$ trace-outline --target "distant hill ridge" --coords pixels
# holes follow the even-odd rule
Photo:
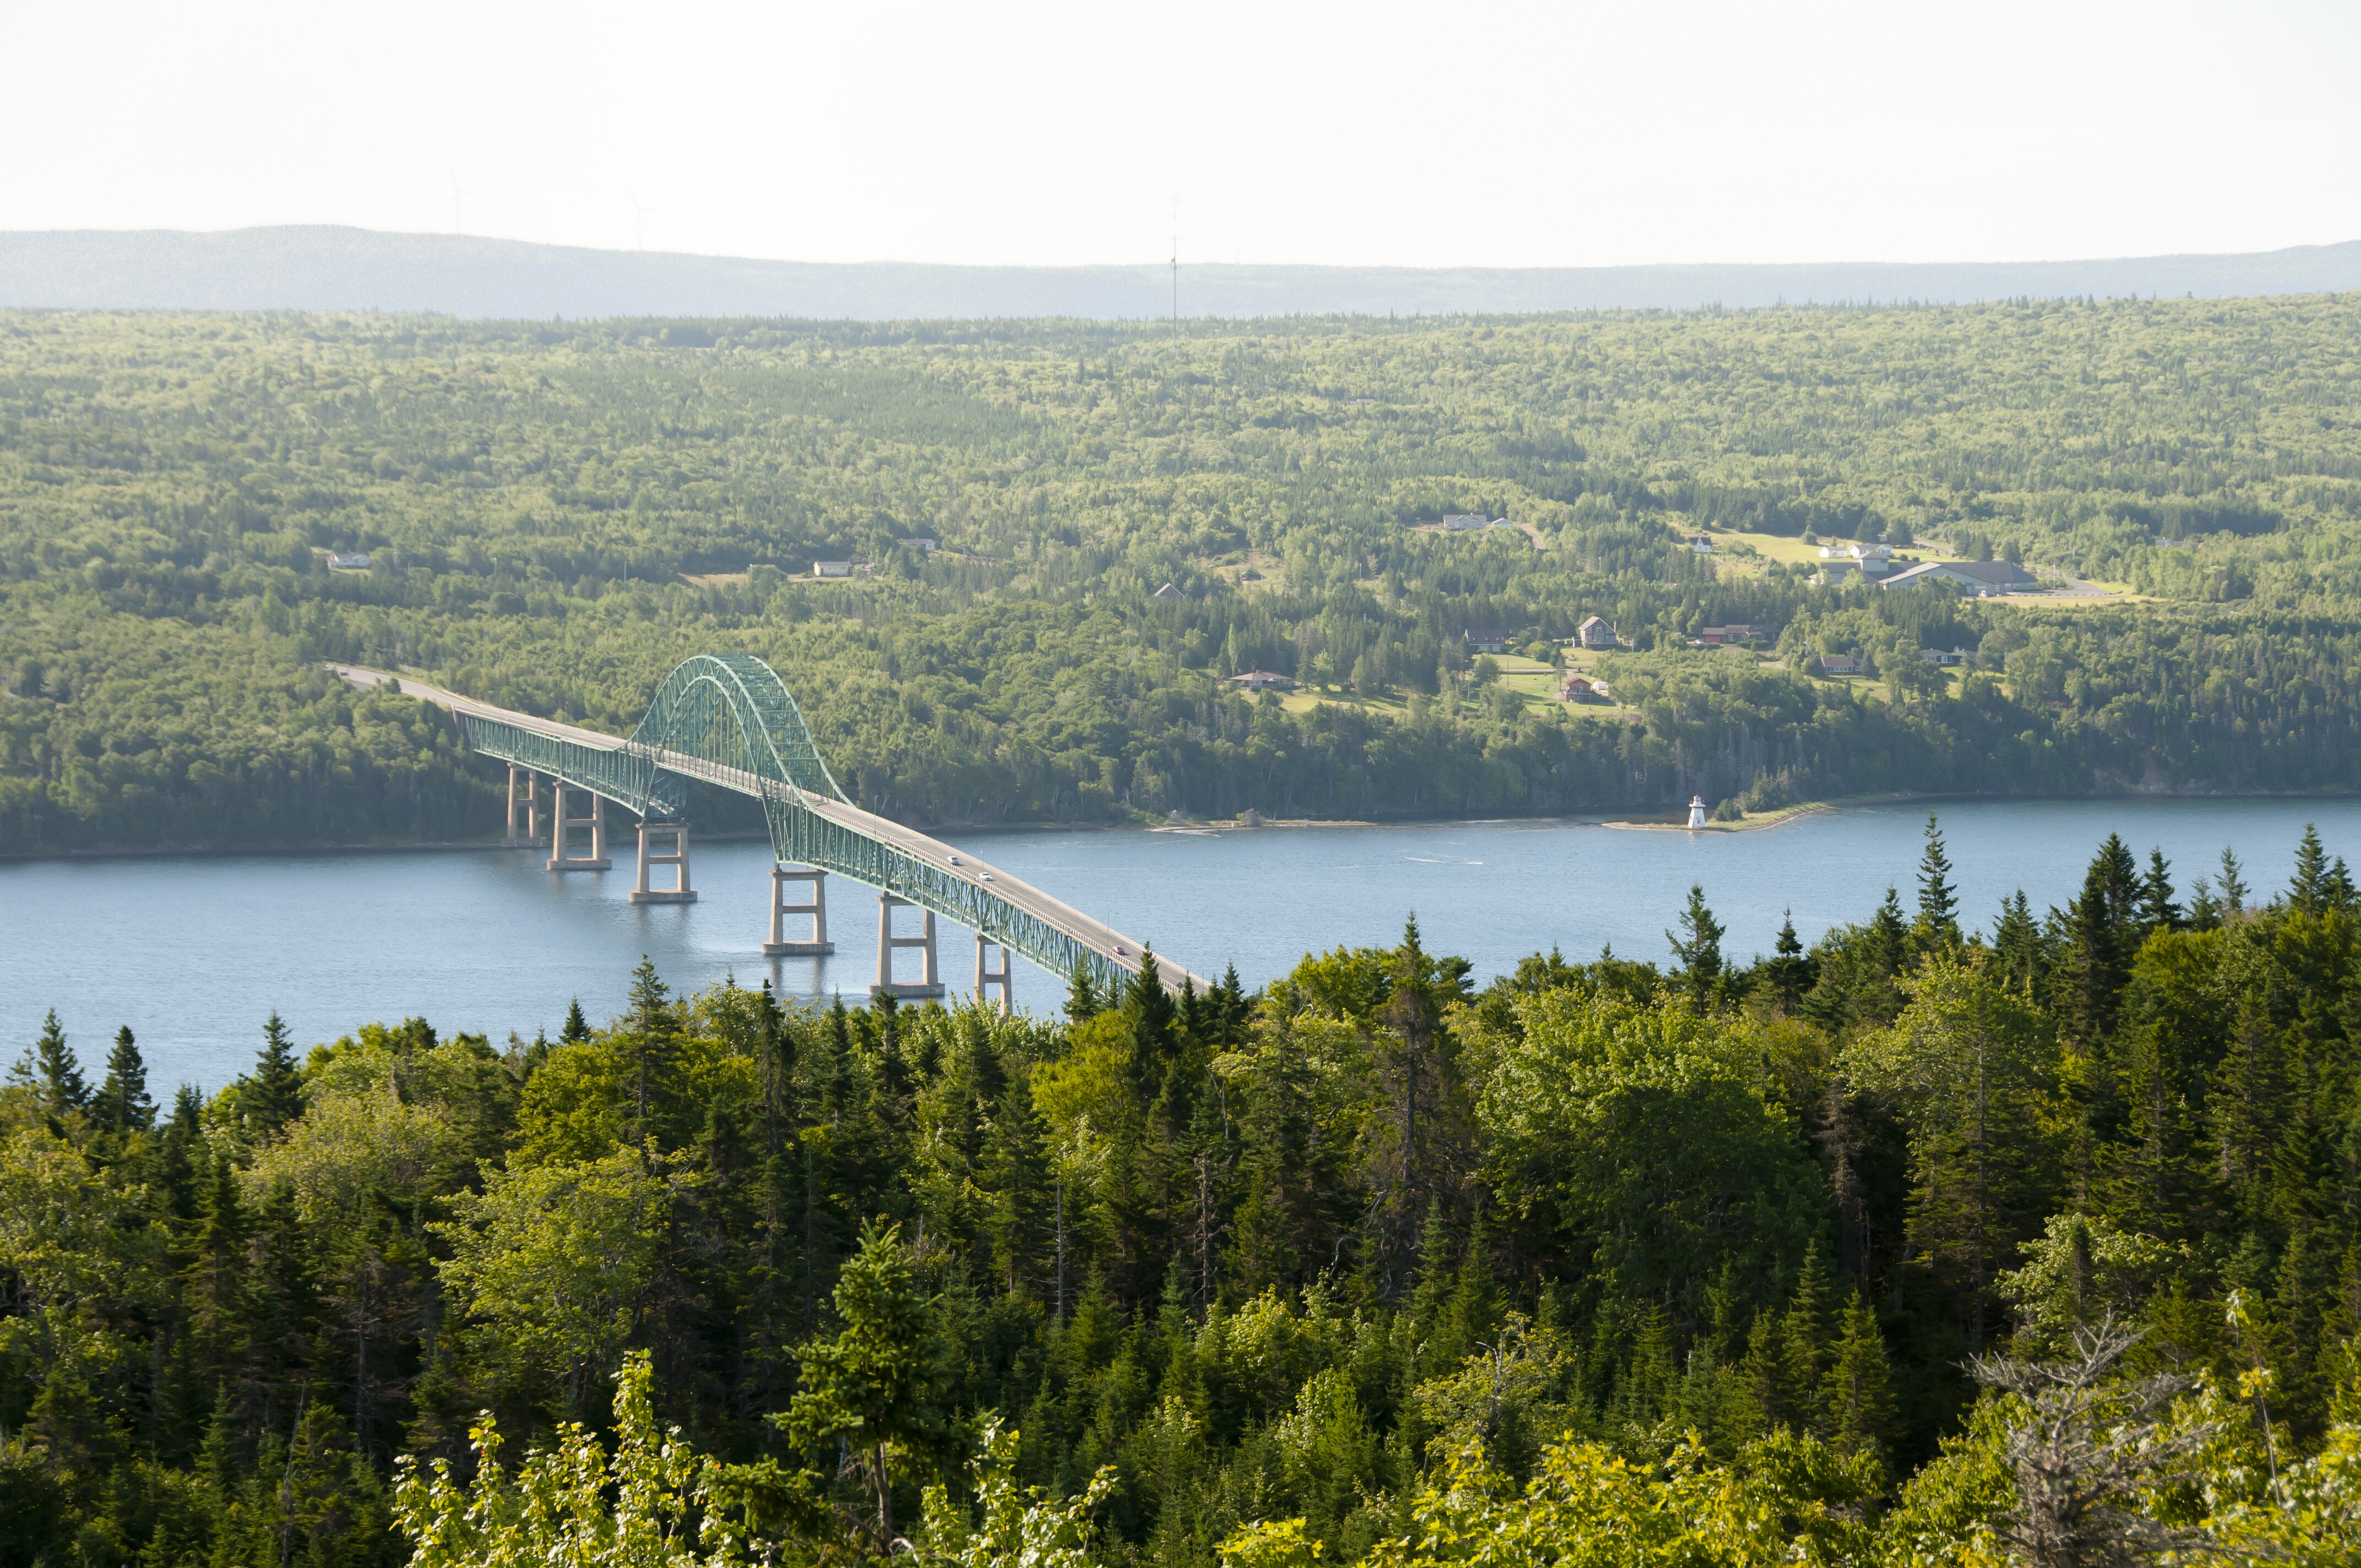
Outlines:
[[[371,309],[488,318],[644,316],[771,316],[861,320],[1070,317],[1114,320],[1163,317],[1172,307],[1172,278],[1167,266],[995,267],[886,262],[817,263],[594,249],[454,235],[401,234],[311,225],[203,233],[165,230],[0,232],[0,308]],[[2024,263],[1711,264],[1565,269],[1410,268],[1186,264],[1180,269],[1180,313],[1231,318],[1303,314],[1512,313],[1606,308],[1753,307],[1784,302],[1963,302],[2018,297],[2232,296],[2311,293],[2361,289],[2361,241],[2252,253]]]

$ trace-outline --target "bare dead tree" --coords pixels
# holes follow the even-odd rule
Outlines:
[[[2170,1486],[2191,1475],[2195,1458],[2215,1434],[2213,1423],[2169,1431],[2162,1420],[2173,1399],[2191,1386],[2191,1379],[2168,1373],[2128,1381],[2111,1376],[2119,1359],[2142,1335],[2117,1324],[2111,1312],[2099,1325],[2076,1332],[2074,1354],[2054,1364],[1977,1356],[1969,1365],[1979,1382],[2020,1396],[2025,1413],[2009,1426],[2004,1453],[2015,1477],[2019,1501],[1998,1533],[2034,1568],[2136,1568],[2174,1552],[2185,1559],[2212,1555],[2220,1551],[2210,1533],[2168,1525],[2137,1510],[2138,1492]]]

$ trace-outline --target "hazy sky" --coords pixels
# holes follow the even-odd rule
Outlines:
[[[1177,206],[1183,260],[1573,266],[1655,261],[2030,259],[2255,249],[2361,237],[2361,4],[2271,0],[2221,5],[2034,3],[1446,5],[691,3],[108,4],[102,0],[0,0],[0,228],[190,227],[317,222],[775,258],[1049,263],[1163,258]]]

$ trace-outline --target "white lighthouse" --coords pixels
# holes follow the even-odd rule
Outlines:
[[[1708,812],[1701,795],[1694,795],[1689,809],[1687,827],[1691,828],[1701,828],[1708,826]]]

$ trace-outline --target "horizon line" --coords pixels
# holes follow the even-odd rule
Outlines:
[[[0,228],[0,238],[159,235],[209,239],[290,231],[335,231],[381,237],[481,243],[614,256],[818,268],[924,268],[974,271],[1069,271],[1147,269],[1161,271],[1177,265],[1171,258],[1121,261],[950,261],[884,257],[845,260],[824,260],[713,251],[632,248],[456,231],[384,229],[349,223],[292,222],[205,229],[164,226]],[[1831,268],[1938,269],[1949,268],[2015,268],[2195,259],[2246,258],[2334,249],[2361,243],[2357,237],[2246,250],[2183,250],[2097,256],[1971,259],[1901,260],[1856,258],[1800,260],[1715,260],[1508,264],[1480,263],[1422,264],[1388,262],[1178,260],[1178,267],[1211,270],[1387,271],[1414,273],[1540,273]]]

